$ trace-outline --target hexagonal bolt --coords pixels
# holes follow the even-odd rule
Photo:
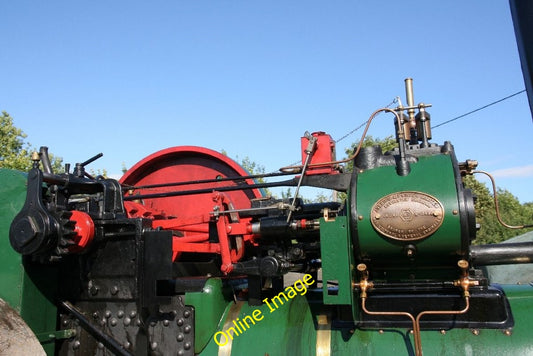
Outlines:
[[[89,293],[94,296],[98,294],[99,290],[99,288],[97,286],[93,285],[92,284],[89,288]]]

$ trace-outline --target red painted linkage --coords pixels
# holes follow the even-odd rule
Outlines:
[[[212,196],[213,204],[213,209],[208,213],[191,217],[162,218],[164,214],[149,210],[141,204],[129,201],[124,203],[129,217],[141,217],[153,219],[152,226],[156,228],[160,228],[173,231],[173,261],[177,260],[180,254],[184,252],[203,253],[213,253],[220,254],[222,259],[221,271],[226,274],[232,271],[234,263],[240,260],[244,256],[245,242],[253,242],[254,236],[251,232],[250,219],[240,219],[236,213],[232,212],[233,205],[228,195],[220,192],[213,192]],[[219,242],[209,242],[209,222],[215,222]]]

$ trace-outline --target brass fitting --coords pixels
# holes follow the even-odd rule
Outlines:
[[[367,296],[367,291],[372,288],[374,286],[373,282],[369,281],[368,280],[368,271],[367,266],[363,263],[357,265],[357,270],[360,272],[361,276],[359,283],[353,283],[353,287],[355,288],[359,288],[360,290],[360,297],[362,298],[366,298]]]
[[[453,281],[454,286],[459,287],[463,290],[463,296],[466,297],[470,297],[469,290],[470,287],[479,285],[479,281],[470,279],[468,275],[468,269],[469,265],[468,261],[464,260],[459,260],[457,264],[461,270],[461,277],[457,280]]]

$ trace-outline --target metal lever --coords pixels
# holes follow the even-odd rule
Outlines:
[[[312,136],[307,130],[304,135],[308,140],[308,145],[304,152],[306,153],[306,157],[301,173],[296,189],[293,199],[289,208],[289,213],[287,219],[287,223],[289,223],[294,209],[295,208],[295,204],[299,191],[301,185],[307,169],[311,158],[316,148],[317,137]]]
[[[81,177],[86,176],[89,178],[94,179],[92,176],[85,172],[85,171],[84,167],[89,164],[93,162],[103,156],[103,152],[98,154],[90,158],[82,163],[76,163],[75,168],[74,174],[78,177]]]

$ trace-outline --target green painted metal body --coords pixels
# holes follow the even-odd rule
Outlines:
[[[217,290],[221,285],[220,281],[210,279],[201,293],[188,293],[186,297],[187,304],[195,305],[197,330],[214,330],[209,338],[204,334],[197,334],[195,342],[198,347],[195,351],[201,355],[315,355],[325,354],[340,355],[414,355],[413,335],[406,329],[364,330],[353,326],[332,325],[330,315],[335,312],[336,307],[321,304],[322,290],[309,291],[305,296],[299,295],[280,306],[272,312],[266,304],[259,306],[250,306],[244,301],[235,303],[229,300],[222,301],[222,294]],[[487,329],[473,330],[469,329],[427,330],[421,332],[422,347],[425,355],[496,355],[507,354],[526,355],[533,354],[533,319],[529,316],[533,305],[533,285],[510,285],[503,288],[509,300],[516,323],[511,330]],[[233,320],[242,320],[246,315],[250,315],[256,310],[260,310],[264,318],[248,328],[226,345],[220,347],[213,338],[214,332],[224,330],[224,325],[234,326]],[[202,310],[217,310],[214,317]],[[319,347],[330,344],[325,351]],[[221,312],[222,302],[224,306]]]
[[[230,298],[229,290],[223,288],[222,280],[218,279],[208,279],[201,293],[188,293],[186,296],[186,304],[195,306],[195,321],[196,325],[195,334],[195,353],[201,352],[206,345],[210,342],[220,323],[227,306],[227,302]]]
[[[22,256],[13,250],[9,241],[9,230],[11,222],[23,205],[26,197],[26,175],[16,171],[4,169],[0,169],[0,298],[4,299],[10,306],[18,312],[38,337],[48,355],[53,355],[55,351],[55,339],[63,335],[56,335],[57,310],[54,299],[54,294],[57,289],[57,271],[54,267],[42,265],[36,268],[24,263]]]
[[[430,262],[444,250],[453,255],[441,262],[458,259],[453,253],[461,246],[459,217],[451,212],[458,207],[450,157],[443,155],[424,158],[412,166],[411,178],[397,176],[393,167],[384,167],[358,174],[358,185],[373,187],[357,193],[357,213],[364,216],[356,227],[349,225],[349,216],[339,216],[333,221],[321,220],[320,227],[321,240],[322,276],[324,282],[331,281],[338,284],[338,290],[332,291],[325,285],[322,289],[308,290],[305,295],[298,294],[273,310],[266,303],[259,306],[248,305],[246,301],[235,302],[232,290],[217,278],[208,278],[202,291],[186,293],[185,303],[195,308],[195,353],[202,355],[386,355],[414,355],[413,338],[408,329],[398,328],[379,330],[362,329],[349,322],[353,319],[358,321],[359,303],[357,295],[352,286],[352,281],[357,279],[355,269],[357,250],[354,250],[352,235],[357,233],[365,251],[378,260],[390,260],[397,265],[404,263],[403,255],[397,246],[388,244],[385,239],[377,234],[367,218],[372,204],[383,196],[399,190],[419,190],[435,196],[445,206],[446,218],[438,232],[417,244],[423,257]],[[53,267],[41,265],[37,270],[27,263],[10,246],[8,236],[10,222],[24,204],[26,177],[18,172],[0,169],[0,296],[19,312],[43,344],[48,355],[55,354],[55,339],[67,338],[73,335],[71,330],[56,331],[57,315],[54,294],[58,287],[57,272]],[[514,327],[508,330],[494,329],[482,329],[474,331],[469,329],[425,330],[420,333],[424,355],[458,355],[468,354],[499,355],[506,353],[525,355],[533,353],[533,320],[530,316],[533,305],[533,285],[507,285],[502,287],[508,297],[514,318]],[[219,346],[214,339],[215,334],[235,325],[233,321],[241,320],[258,312],[262,318],[251,324],[223,346]],[[428,182],[420,184],[421,176]]]
[[[246,301],[240,301],[236,303],[232,301],[226,301],[225,308],[216,327],[216,331],[222,331],[227,322],[233,327],[232,320],[243,319],[247,315],[253,315],[254,311],[260,310],[262,319],[253,324],[249,323],[250,327],[245,329],[230,342],[223,346],[224,352],[235,355],[303,355],[312,355],[316,353],[316,337],[315,328],[311,306],[306,297],[299,295],[273,310],[272,312],[266,304],[259,306],[250,306]],[[202,350],[200,354],[205,355],[219,355],[219,345],[214,341],[214,332],[210,337],[207,344]],[[197,318],[196,323],[196,328],[211,327],[213,325],[206,325]],[[203,304],[194,304],[195,311],[204,308],[208,301],[204,300]],[[189,293],[186,297],[187,304],[191,299]],[[225,343],[225,339],[216,339],[221,343]],[[199,342],[201,338],[197,336],[195,342]]]
[[[441,154],[439,155],[419,157],[418,162],[411,164],[411,173],[405,176],[399,176],[394,166],[381,167],[362,172],[357,175],[356,212],[351,213],[357,217],[357,227],[351,227],[357,230],[359,249],[356,253],[364,259],[370,259],[374,267],[379,266],[386,269],[388,278],[393,278],[403,279],[416,273],[415,278],[432,279],[436,277],[435,270],[427,270],[428,266],[440,267],[435,269],[443,271],[442,266],[451,266],[455,268],[456,263],[461,253],[461,226],[458,211],[457,191],[452,161],[450,155]],[[445,214],[440,228],[431,235],[421,240],[411,242],[395,241],[379,234],[371,224],[370,217],[372,206],[380,199],[386,195],[403,191],[418,191],[431,195],[441,202]],[[417,251],[414,264],[407,258],[404,247],[408,243],[415,244]]]
[[[321,247],[322,272],[323,288],[323,300],[324,304],[337,305],[354,305],[354,297],[352,285],[352,281],[355,280],[353,247],[351,242],[348,221],[348,217],[344,216],[339,216],[333,221],[320,220],[320,231],[322,240]],[[337,286],[336,290],[331,290],[333,286]],[[328,281],[333,282],[328,285]]]
[[[23,272],[21,266],[21,256],[12,249],[9,242],[9,230],[11,222],[14,217],[20,210],[25,200],[26,194],[26,179],[25,175],[19,172],[5,169],[0,169],[0,253],[0,282],[2,286],[0,289],[0,296],[13,308],[20,313],[22,287],[21,280]]]
[[[360,307],[357,299],[359,294],[353,287],[352,282],[358,280],[353,246],[348,216],[339,216],[333,221],[326,221],[322,218],[320,222],[321,244],[322,276],[323,285],[322,290],[322,300],[325,305],[345,305],[350,306],[353,320],[360,320]]]

